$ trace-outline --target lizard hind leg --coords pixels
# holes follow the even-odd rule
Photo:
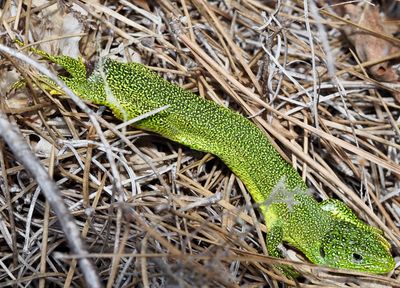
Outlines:
[[[50,54],[42,50],[35,48],[31,47],[30,50],[36,54],[52,62],[61,66],[65,71],[69,73],[71,77],[63,77],[64,79],[71,78],[76,82],[81,81],[87,81],[87,76],[86,67],[82,59],[76,59],[69,56],[63,55],[58,56]]]
[[[86,100],[92,101],[94,103],[103,105],[106,103],[104,93],[103,85],[101,82],[95,83],[87,79],[87,70],[82,58],[76,59],[69,56],[63,55],[52,55],[42,50],[35,48],[31,47],[30,50],[34,53],[62,67],[69,75],[65,76],[59,75],[59,78],[71,89],[80,97]],[[49,90],[57,92],[51,94],[60,94],[58,90],[50,89]],[[53,83],[50,79],[46,80],[51,84]],[[55,87],[55,84],[51,85]]]

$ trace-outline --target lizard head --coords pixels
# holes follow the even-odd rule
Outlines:
[[[390,252],[390,244],[382,235],[381,231],[363,224],[357,224],[344,221],[335,221],[332,227],[324,236],[320,246],[318,263],[324,265],[331,267],[348,269],[363,272],[378,274],[388,273],[394,269],[395,262]]]

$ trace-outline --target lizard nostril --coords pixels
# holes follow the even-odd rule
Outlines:
[[[323,247],[320,247],[320,255],[323,259],[325,256],[325,251]]]

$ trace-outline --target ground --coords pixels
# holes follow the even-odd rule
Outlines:
[[[341,199],[368,223],[382,229],[391,243],[394,257],[399,257],[400,120],[399,86],[395,60],[399,56],[397,32],[398,14],[390,1],[380,1],[380,8],[371,8],[368,3],[350,6],[339,5],[341,1],[208,1],[203,0],[173,1],[32,1],[2,1],[1,21],[2,44],[19,50],[38,62],[39,57],[15,44],[14,38],[55,55],[63,54],[82,58],[90,69],[98,59],[105,56],[128,62],[143,63],[170,81],[251,118],[268,136],[285,159],[293,164],[306,181],[312,194],[319,200],[331,197]],[[87,103],[96,114],[104,137],[112,148],[107,150],[93,123],[70,97],[50,94],[37,83],[40,73],[33,67],[3,52],[0,59],[0,95],[2,111],[17,125],[32,150],[56,182],[65,203],[75,220],[98,276],[106,287],[275,287],[296,285],[295,281],[278,274],[271,266],[278,260],[266,256],[264,222],[243,185],[217,157],[195,151],[127,125],[117,136],[109,129],[121,123],[107,109]],[[32,174],[22,165],[4,142],[0,142],[1,187],[0,198],[0,287],[16,285],[20,287],[89,287],[68,245],[60,220],[49,206]],[[299,252],[288,249],[286,261],[303,261],[294,265],[304,275],[297,280],[304,286],[400,287],[397,271],[383,277],[311,266]],[[57,67],[41,60],[42,64],[58,72]],[[120,177],[122,190],[113,181]]]

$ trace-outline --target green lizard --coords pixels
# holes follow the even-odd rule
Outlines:
[[[395,262],[390,252],[390,245],[381,231],[362,222],[355,215],[345,204],[337,200],[331,199],[319,203],[307,193],[307,186],[293,167],[284,161],[265,136],[252,122],[239,114],[208,100],[203,99],[194,94],[168,82],[141,64],[135,63],[124,64],[110,59],[101,59],[92,73],[88,76],[83,61],[64,56],[53,56],[39,50],[33,50],[41,56],[63,67],[71,75],[61,78],[79,97],[97,104],[108,106],[118,119],[127,120],[168,104],[170,108],[134,124],[138,128],[157,133],[165,137],[194,149],[211,153],[217,156],[243,181],[254,200],[259,205],[265,219],[267,228],[267,248],[270,255],[277,257],[284,257],[279,246],[284,242],[298,249],[313,263],[330,267],[342,268],[378,274],[390,272],[395,267]]]

